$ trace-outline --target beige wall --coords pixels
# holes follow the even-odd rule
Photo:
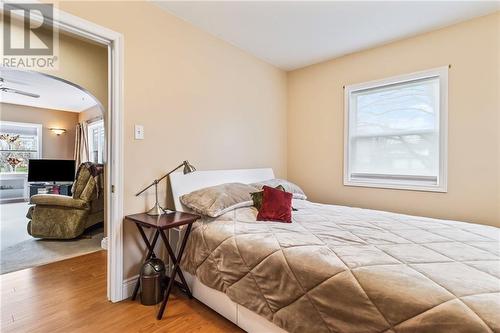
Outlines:
[[[456,218],[491,224],[498,223],[499,181],[498,112],[498,72],[498,42],[497,17],[492,16],[355,54],[289,73],[287,98],[287,74],[206,33],[158,9],[153,4],[134,2],[60,2],[60,7],[64,10],[123,34],[125,51],[124,80],[124,186],[125,214],[140,212],[150,207],[153,201],[152,190],[145,196],[135,197],[134,193],[184,159],[189,159],[199,170],[272,166],[278,177],[288,177],[305,188],[312,200],[384,209],[440,217]],[[345,187],[342,185],[343,85],[449,64],[453,65],[450,75],[450,152],[449,192],[445,194]],[[143,246],[134,227],[127,224],[125,228],[124,270],[126,278],[135,275],[143,252]],[[145,140],[133,140],[133,124],[142,124],[145,128]],[[161,196],[165,197],[165,183],[161,186]],[[130,24],[131,19],[142,24]]]
[[[222,41],[160,10],[152,4],[135,2],[60,2],[60,7],[64,10],[123,34],[125,51],[124,60],[124,204],[125,214],[141,212],[153,204],[153,190],[137,198],[133,194],[186,158],[200,170],[234,168],[272,167],[278,176],[286,177],[286,73],[273,67]],[[145,249],[134,226],[127,224],[125,228],[124,271],[126,277],[135,275]],[[143,124],[145,129],[145,140],[133,140],[133,124]],[[165,182],[160,189],[164,198]]]
[[[288,177],[303,187],[313,201],[386,210],[440,218],[455,219],[500,226],[500,116],[500,84],[500,15],[496,14],[476,19],[453,26],[336,59],[288,73]],[[343,186],[343,119],[344,115],[343,86],[442,66],[452,64],[449,74],[449,144],[448,193],[438,193],[367,188]]]
[[[77,37],[65,35],[61,33],[58,40],[58,65],[56,69],[39,69],[38,71],[67,80],[82,87],[95,97],[102,105],[105,109],[107,107],[108,85],[108,74],[107,70],[108,62],[107,47],[103,46],[80,39]],[[12,31],[13,39],[20,35],[24,34],[24,26],[22,22],[18,20],[13,20]],[[46,35],[53,32],[45,31]],[[3,36],[0,36],[1,41]]]
[[[52,159],[73,159],[75,138],[75,128],[78,121],[78,113],[38,108],[2,103],[0,103],[0,119],[6,121],[33,123],[42,124],[42,157]],[[62,128],[67,129],[67,132],[58,136],[48,129],[51,128]]]
[[[57,71],[45,71],[45,73],[65,79],[74,83],[84,88],[98,100],[106,110],[108,102],[108,69],[107,71],[108,61],[107,48],[72,37],[60,34],[59,43],[59,67]]]
[[[103,110],[98,106],[96,106],[79,113],[78,116],[78,120],[80,123],[85,122],[91,122],[95,120],[95,119],[102,118],[103,116]]]

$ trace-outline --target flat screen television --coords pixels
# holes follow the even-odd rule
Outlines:
[[[70,182],[74,181],[75,177],[75,160],[66,160],[44,159],[30,159],[28,165],[28,182]]]

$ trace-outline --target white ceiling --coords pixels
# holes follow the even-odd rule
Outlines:
[[[267,1],[153,1],[157,6],[230,43],[282,69],[291,70],[364,49],[432,30],[500,10],[499,1]]]
[[[0,102],[5,103],[57,110],[75,112],[80,112],[90,108],[97,104],[94,97],[81,88],[71,83],[58,78],[36,72],[23,71],[4,67],[0,67],[0,76],[5,81],[1,84],[5,87],[39,95],[38,98],[21,95],[16,93],[0,91]]]

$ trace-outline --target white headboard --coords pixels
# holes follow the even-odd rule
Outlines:
[[[233,182],[250,183],[262,181],[274,178],[274,171],[270,168],[260,168],[258,169],[243,169],[223,170],[201,171],[197,171],[185,175],[181,172],[177,172],[170,174],[170,181],[175,208],[178,211],[183,211],[185,210],[178,198],[183,195],[199,189],[220,184]]]

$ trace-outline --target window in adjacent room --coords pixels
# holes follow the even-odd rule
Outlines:
[[[27,173],[29,159],[35,159],[40,158],[42,145],[42,125],[38,124],[4,121],[0,121],[0,173]]]
[[[88,135],[89,157],[90,161],[96,163],[103,163],[104,159],[104,144],[105,140],[104,135],[104,124],[103,120],[99,120],[93,122],[88,125]]]
[[[345,136],[344,185],[447,192],[447,154],[446,150],[447,128],[447,85],[448,69],[447,67],[361,84],[345,86]]]
[[[28,166],[30,159],[37,159],[42,157],[42,125],[38,124],[4,121],[0,121],[0,203],[19,201],[25,201],[28,197],[27,176],[28,170]]]

